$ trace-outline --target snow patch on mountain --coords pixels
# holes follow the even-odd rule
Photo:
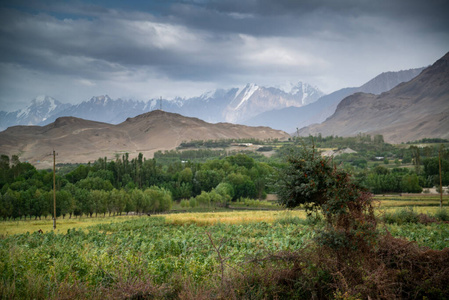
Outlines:
[[[245,87],[245,92],[240,102],[236,107],[235,110],[237,110],[256,92],[259,88],[260,87],[255,84],[249,84],[251,85],[247,85],[246,89]]]

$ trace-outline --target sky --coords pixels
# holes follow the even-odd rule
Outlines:
[[[250,83],[276,87],[300,81],[312,84],[327,94],[345,87],[360,86],[382,72],[403,70],[431,65],[449,51],[449,0],[192,0],[159,0],[139,1],[111,0],[98,1],[68,0],[0,0],[0,110],[11,111],[23,108],[39,95],[48,95],[64,103],[79,103],[99,95],[108,95],[113,98],[132,99],[144,101],[155,98],[193,97],[218,88],[240,87]]]

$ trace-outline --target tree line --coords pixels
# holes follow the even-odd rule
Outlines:
[[[80,165],[65,174],[56,174],[57,191],[56,198],[56,216],[68,217],[84,215],[91,216],[100,214],[145,213],[165,211],[171,209],[173,200],[189,199],[189,207],[214,205],[226,206],[228,202],[242,198],[263,198],[269,189],[267,179],[274,169],[269,165],[242,154],[207,161],[203,163],[177,162],[166,165],[157,164],[156,159],[145,159],[142,154],[130,160],[127,153],[112,160],[100,158],[92,164]],[[52,213],[53,193],[51,170],[37,170],[32,164],[20,162],[17,156],[10,158],[2,154],[0,161],[0,218],[6,219],[46,217]]]
[[[297,139],[276,149],[276,154],[270,158],[254,153],[230,153],[206,149],[182,151],[169,151],[158,153],[155,158],[147,159],[141,154],[131,160],[128,154],[116,155],[115,159],[99,158],[93,163],[61,167],[56,175],[57,191],[57,215],[64,217],[86,215],[159,212],[170,209],[173,201],[181,201],[182,206],[225,206],[231,201],[242,199],[263,199],[267,193],[273,192],[271,184],[279,170],[285,168],[281,161],[293,149],[302,147]],[[360,135],[352,138],[332,137],[311,137],[303,139],[302,143],[310,145],[341,148],[352,146],[358,153],[345,154],[332,158],[333,164],[342,166],[373,193],[419,192],[426,188],[439,185],[439,149],[432,146],[421,148],[412,145],[407,148],[394,146],[383,142],[383,136]],[[45,217],[52,213],[52,201],[53,177],[52,170],[37,170],[33,165],[20,161],[16,154],[11,157],[0,155],[0,218],[7,219],[29,217]],[[449,159],[447,151],[441,152],[442,185],[449,185]]]

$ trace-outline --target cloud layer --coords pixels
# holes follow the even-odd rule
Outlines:
[[[303,81],[316,85],[328,93],[343,87],[360,85],[382,72],[424,66],[432,63],[449,50],[449,6],[445,0],[349,1],[315,0],[300,1],[278,0],[243,0],[209,1],[205,0],[153,1],[97,1],[93,1],[18,1],[2,2],[0,9],[0,110],[11,110],[24,106],[38,94],[47,94],[63,101],[79,102],[99,94],[143,100],[158,97],[193,96],[218,87],[238,86],[251,82],[267,85],[276,85],[288,81]]]

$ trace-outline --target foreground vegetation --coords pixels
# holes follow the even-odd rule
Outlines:
[[[186,299],[211,298],[263,298],[267,295],[310,297],[315,293],[326,293],[338,299],[338,291],[325,291],[325,285],[335,284],[332,273],[309,260],[306,270],[311,277],[305,281],[293,274],[298,256],[311,251],[317,227],[321,229],[322,223],[306,219],[304,211],[280,212],[232,212],[175,214],[158,217],[141,216],[105,218],[85,218],[86,222],[103,221],[107,223],[62,230],[57,233],[49,232],[41,234],[37,232],[4,236],[0,241],[1,298],[47,299],[88,298],[182,298]],[[393,236],[401,237],[419,244],[395,245],[392,251],[425,247],[437,250],[449,247],[449,225],[441,223],[405,223],[401,225],[392,222],[387,227]],[[446,295],[440,287],[434,286],[435,295]],[[408,266],[403,265],[401,277],[406,278]],[[30,220],[21,222],[20,226],[26,228],[27,224],[35,222]],[[281,276],[289,276],[283,284],[278,283]],[[323,284],[322,288],[311,288],[316,284]],[[389,248],[394,240],[388,240],[388,244]],[[422,291],[417,291],[417,295],[424,295]],[[61,225],[70,220],[62,220]],[[52,223],[47,221],[49,229]]]
[[[201,162],[183,162],[160,165],[154,160],[144,160],[142,156],[129,161],[127,155],[110,162],[100,158],[94,165],[80,166],[58,175],[58,198],[59,231],[37,230],[37,226],[47,226],[49,220],[36,220],[50,213],[51,178],[49,172],[37,170],[13,157],[12,164],[2,155],[0,212],[4,220],[1,224],[0,253],[1,298],[64,299],[68,298],[171,299],[311,299],[356,299],[360,298],[445,299],[449,297],[449,212],[438,207],[443,203],[434,196],[409,197],[405,195],[378,196],[380,208],[370,192],[387,184],[404,191],[420,185],[424,174],[431,174],[435,159],[429,158],[427,165],[418,159],[420,150],[414,154],[415,167],[402,169],[375,165],[365,169],[348,165],[346,161],[319,155],[312,140],[312,147],[297,147],[295,141],[277,148],[278,156],[267,162],[241,153]],[[381,151],[395,151],[378,136],[373,139],[361,136],[355,139],[317,138],[320,146],[343,142],[350,143],[361,152],[377,154]],[[260,201],[269,191],[276,191],[281,206],[295,209],[291,211],[283,211],[273,202]],[[157,216],[152,214],[172,209],[191,212]],[[263,211],[228,211],[232,209],[270,209]],[[422,185],[433,183],[435,178],[429,175]],[[17,234],[27,225],[27,234]]]

